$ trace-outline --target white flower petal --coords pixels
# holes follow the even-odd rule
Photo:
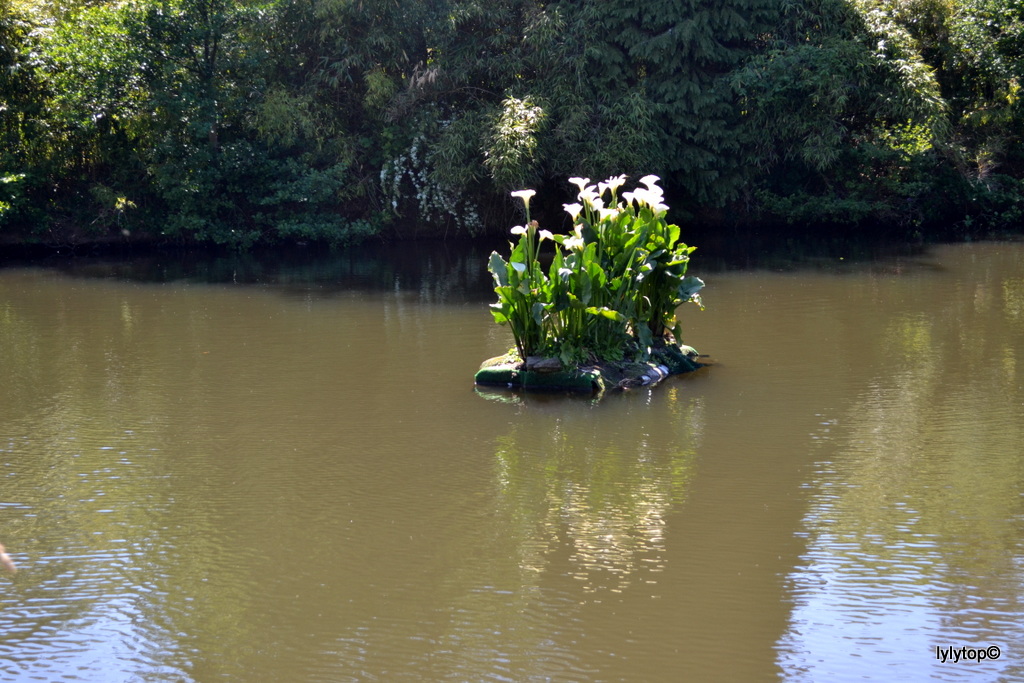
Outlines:
[[[656,187],[660,179],[657,175],[648,175],[642,178],[641,178],[639,182],[644,185],[647,186],[648,190],[652,190]]]
[[[593,210],[598,210],[604,206],[603,200],[600,197],[596,191],[591,188],[588,188],[580,193],[579,197],[582,202]]]
[[[512,197],[520,198],[528,202],[530,198],[536,194],[536,191],[531,189],[522,190],[516,191],[510,193]]]
[[[585,188],[590,182],[589,178],[573,177],[568,179],[568,182],[577,185],[581,192],[585,189]]]
[[[659,187],[652,190],[642,188],[638,188],[632,193],[623,193],[624,197],[631,201],[635,201],[638,207],[646,205],[652,208],[659,206],[665,206],[663,203],[663,195]]]
[[[620,175],[620,176],[608,178],[604,184],[614,192],[626,182],[627,176],[625,175]]]
[[[575,203],[571,204],[563,204],[563,209],[570,214],[574,221],[578,220],[579,215],[582,210],[583,206],[579,203]]]

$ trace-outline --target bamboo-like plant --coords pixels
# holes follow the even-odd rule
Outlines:
[[[496,252],[491,254],[488,267],[494,277],[498,302],[490,306],[496,322],[510,325],[521,359],[536,355],[558,356],[565,363],[594,359],[621,360],[630,350],[636,357],[647,358],[657,340],[681,340],[681,332],[675,309],[684,302],[702,303],[698,293],[705,283],[686,273],[693,248],[679,241],[679,227],[666,222],[667,209],[656,175],[642,178],[640,188],[618,194],[627,177],[619,176],[591,186],[588,178],[570,178],[580,189],[577,203],[564,205],[575,222],[569,235],[554,235],[530,219],[529,202],[535,191],[525,190],[511,193],[525,202],[527,225],[513,227],[512,234],[520,236],[507,261]],[[554,242],[555,254],[546,274],[537,260],[540,246],[545,239]]]

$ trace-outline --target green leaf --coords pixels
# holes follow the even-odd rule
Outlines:
[[[490,304],[490,310],[492,315],[496,322],[501,325],[505,325],[509,322],[509,318],[507,314],[507,308],[501,304]]]
[[[509,286],[508,275],[508,264],[496,251],[491,254],[488,267],[498,285],[505,286]]]
[[[677,290],[677,299],[683,302],[689,301],[695,297],[699,291],[705,287],[705,283],[701,279],[694,276],[686,276],[679,284]]]
[[[668,245],[670,248],[675,245],[678,240],[680,236],[680,230],[679,226],[674,224],[666,225],[668,236]]]
[[[539,302],[535,302],[532,307],[532,316],[534,321],[538,325],[543,325],[543,317],[546,307],[545,303]]]
[[[601,317],[618,322],[623,323],[627,322],[627,318],[621,313],[607,307],[588,307],[584,310],[589,314]]]
[[[637,331],[638,339],[641,349],[643,358],[646,359],[650,354],[650,350],[653,345],[653,333],[647,325],[640,325]]]

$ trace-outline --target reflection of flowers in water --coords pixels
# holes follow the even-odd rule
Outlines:
[[[671,506],[671,496],[660,490],[658,480],[637,482],[631,494],[633,499],[625,506],[613,501],[600,501],[607,505],[595,506],[588,503],[588,492],[584,486],[574,485],[567,486],[561,512],[573,550],[569,560],[574,567],[573,577],[585,582],[584,590],[591,591],[606,587],[614,592],[620,591],[628,585],[642,562],[648,571],[664,569],[664,515]],[[557,537],[557,520],[549,520],[548,532]]]
[[[648,415],[658,423],[655,438],[647,437],[646,418],[606,421],[591,413],[586,424],[571,424],[568,416],[556,417],[547,430],[521,428],[500,439],[497,454],[499,487],[516,542],[519,567],[525,572],[570,577],[583,583],[584,592],[619,592],[639,582],[656,583],[653,575],[664,570],[666,558],[665,517],[683,499],[692,467],[699,404],[675,405],[674,393],[664,392],[659,397],[668,407],[683,408],[683,415]]]

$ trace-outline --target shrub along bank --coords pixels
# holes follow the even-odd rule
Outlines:
[[[1024,78],[1024,8],[1018,0],[650,0],[420,0],[412,3],[387,0],[0,0],[0,234],[5,240],[55,242],[137,238],[247,246],[285,241],[350,242],[410,225],[435,235],[476,235],[508,222],[518,209],[507,193],[527,185],[538,189],[534,209],[552,215],[574,192],[565,177],[657,174],[674,206],[673,220],[844,226],[883,224],[894,234],[934,234],[936,230],[1018,230],[1024,215],[1024,116],[1019,89]]]

